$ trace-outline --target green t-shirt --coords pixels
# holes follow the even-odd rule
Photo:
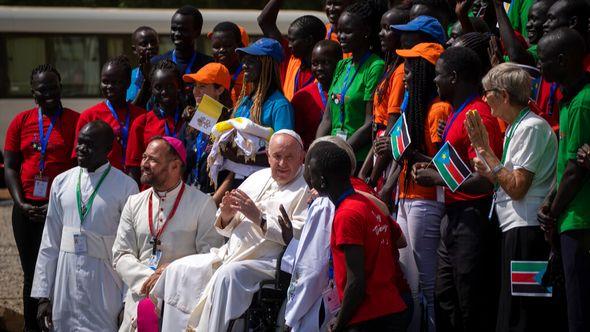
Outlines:
[[[339,62],[336,67],[333,80],[329,92],[329,104],[332,123],[331,135],[336,136],[341,130],[346,132],[348,139],[365,123],[365,117],[366,103],[373,100],[373,93],[381,78],[385,67],[384,61],[372,53],[358,68],[352,62],[352,58],[344,59]],[[363,161],[367,155],[370,145],[355,152],[357,161]],[[346,79],[349,84],[344,97],[344,103],[342,104],[340,95]],[[341,115],[343,118],[343,124],[341,120]]]
[[[590,143],[590,84],[586,84],[580,92],[570,101],[560,105],[559,122],[560,126],[559,137],[559,145],[557,163],[557,183],[559,186],[569,160],[575,160],[579,146],[580,147],[585,143]],[[559,217],[559,232],[578,229],[586,229],[590,228],[590,192],[590,179],[585,179],[583,184],[580,190],[566,209]]]
[[[512,0],[509,9],[508,13],[508,17],[514,30],[519,31],[524,38],[528,38],[528,31],[526,27],[528,20],[528,14],[530,8],[534,2],[533,0]]]

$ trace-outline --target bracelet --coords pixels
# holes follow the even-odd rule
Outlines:
[[[266,215],[264,214],[262,214],[260,218],[260,227],[263,231],[265,227],[267,222]]]
[[[500,169],[504,168],[504,166],[504,165],[500,163],[494,167],[491,172],[494,176],[498,176],[496,175],[502,170]]]

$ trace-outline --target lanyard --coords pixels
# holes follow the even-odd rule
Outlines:
[[[166,115],[165,111],[160,108],[159,109],[160,114],[164,120],[164,124],[165,134],[167,136],[175,137],[176,139],[177,131],[177,127],[176,129],[179,120],[179,116],[180,114],[178,106],[175,111],[174,118],[174,128],[172,132],[170,130],[168,123],[167,115]]]
[[[87,204],[82,203],[81,186],[81,176],[82,170],[80,167],[79,173],[78,180],[76,188],[76,195],[77,207],[80,220],[81,224],[84,222],[85,218],[90,210],[93,204],[96,195],[104,180],[112,168],[110,164],[103,173],[100,178],[94,190],[88,199]]]
[[[338,207],[342,202],[345,199],[349,196],[355,193],[355,191],[353,187],[351,187],[342,194],[336,201],[335,206]]]
[[[452,126],[454,122],[458,116],[468,104],[472,102],[476,95],[472,95],[464,101],[461,105],[453,114],[451,118],[447,123],[444,130],[442,138],[442,141],[445,142],[449,131]]]
[[[298,89],[299,85],[300,74],[301,72],[301,67],[299,67],[295,76],[295,81],[293,89],[293,94],[294,94],[299,90],[303,88],[313,82],[314,78],[312,74],[308,80],[308,81],[303,84],[300,89]]]
[[[510,145],[511,140],[518,126],[521,122],[523,118],[527,115],[529,111],[529,107],[525,107],[527,108],[522,109],[517,117],[513,123],[507,130],[503,148],[501,163],[504,164],[506,159],[507,151]]]
[[[352,58],[347,67],[347,70],[341,90],[340,97],[340,116],[341,130],[344,126],[345,108],[345,102],[344,102],[346,94],[350,86],[363,65],[367,60],[371,54],[368,50],[362,57],[359,62],[357,69],[349,80],[350,73],[353,63]]]
[[[243,69],[243,65],[240,63],[234,74],[232,76],[230,82],[230,88],[229,90],[231,91],[235,85],[236,82],[239,76]]]
[[[120,120],[116,111],[108,99],[105,102],[111,113],[114,118],[119,125],[121,129],[121,143],[123,151],[122,156],[123,166],[125,163],[126,148],[127,146],[128,138],[130,122],[130,112],[129,105],[126,103],[127,112],[126,113],[125,123],[123,124]]]
[[[556,98],[555,94],[558,87],[557,83],[551,83],[550,88],[548,104],[548,115],[551,116],[553,115],[553,108],[555,104],[555,98]]]
[[[330,28],[327,32],[325,39],[331,40],[329,39],[331,39],[331,35],[333,32],[334,27],[331,23]]]
[[[193,51],[193,54],[189,62],[185,68],[184,70],[184,74],[190,74],[196,58],[196,54],[197,55],[195,51]],[[172,53],[172,61],[178,64],[177,60],[176,51],[177,50],[173,50]]]
[[[404,90],[404,93],[402,102],[400,106],[401,112],[401,113],[405,113],[406,110],[409,102],[409,92],[408,90]]]
[[[134,85],[139,88],[141,87],[141,82],[139,82],[139,78],[141,70],[138,67],[138,69],[135,73],[133,80]]]
[[[317,84],[318,92],[320,96],[322,104],[322,113],[323,113],[327,103],[327,94],[325,94],[322,86],[321,83],[318,82]]]
[[[181,187],[179,192],[173,205],[173,207],[164,224],[161,228],[154,232],[153,227],[153,221],[152,202],[153,190],[150,192],[148,208],[148,220],[150,233],[154,242],[153,254],[156,254],[157,245],[159,242],[158,240],[163,233],[170,220],[173,218],[177,209],[184,192],[185,188],[185,184],[181,180]]]
[[[200,130],[195,140],[194,147],[193,149],[195,153],[195,165],[192,171],[193,177],[193,181],[199,180],[200,161],[205,152],[208,142],[208,137],[202,132]]]
[[[53,129],[55,123],[63,111],[64,110],[60,107],[56,114],[50,118],[50,125],[49,125],[46,133],[44,135],[43,128],[43,116],[41,107],[38,107],[38,121],[39,131],[40,149],[41,157],[39,163],[39,170],[41,174],[45,168],[45,156],[50,136]]]

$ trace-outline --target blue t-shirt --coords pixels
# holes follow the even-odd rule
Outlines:
[[[136,97],[143,83],[144,79],[142,74],[138,67],[137,67],[132,70],[131,80],[131,84],[127,90],[126,97],[127,102],[132,102]]]
[[[261,125],[267,127],[271,127],[275,132],[282,129],[294,129],[294,111],[291,104],[289,102],[279,90],[275,90],[267,99],[263,104],[261,116]],[[234,113],[234,117],[243,117],[250,118],[250,110],[253,104],[252,99],[248,96],[246,96],[239,105]]]

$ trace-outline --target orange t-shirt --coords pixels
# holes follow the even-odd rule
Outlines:
[[[373,98],[373,115],[375,123],[387,126],[390,114],[395,113],[401,113],[400,107],[403,100],[404,90],[404,85],[403,81],[404,75],[404,67],[402,62],[394,71],[390,76],[388,90],[381,92],[385,84],[386,80],[381,81],[377,88]],[[378,96],[380,92],[384,95],[382,97]]]
[[[442,139],[438,135],[438,126],[439,120],[446,121],[452,111],[452,107],[449,103],[441,101],[438,97],[434,99],[429,108],[424,129],[425,127],[424,137],[425,151],[428,156],[433,157],[438,151],[438,144],[442,143]],[[399,199],[417,199],[436,200],[436,187],[423,187],[409,180],[406,188],[405,178],[408,171],[406,161],[404,161],[404,167],[399,176],[398,184],[399,188]]]

